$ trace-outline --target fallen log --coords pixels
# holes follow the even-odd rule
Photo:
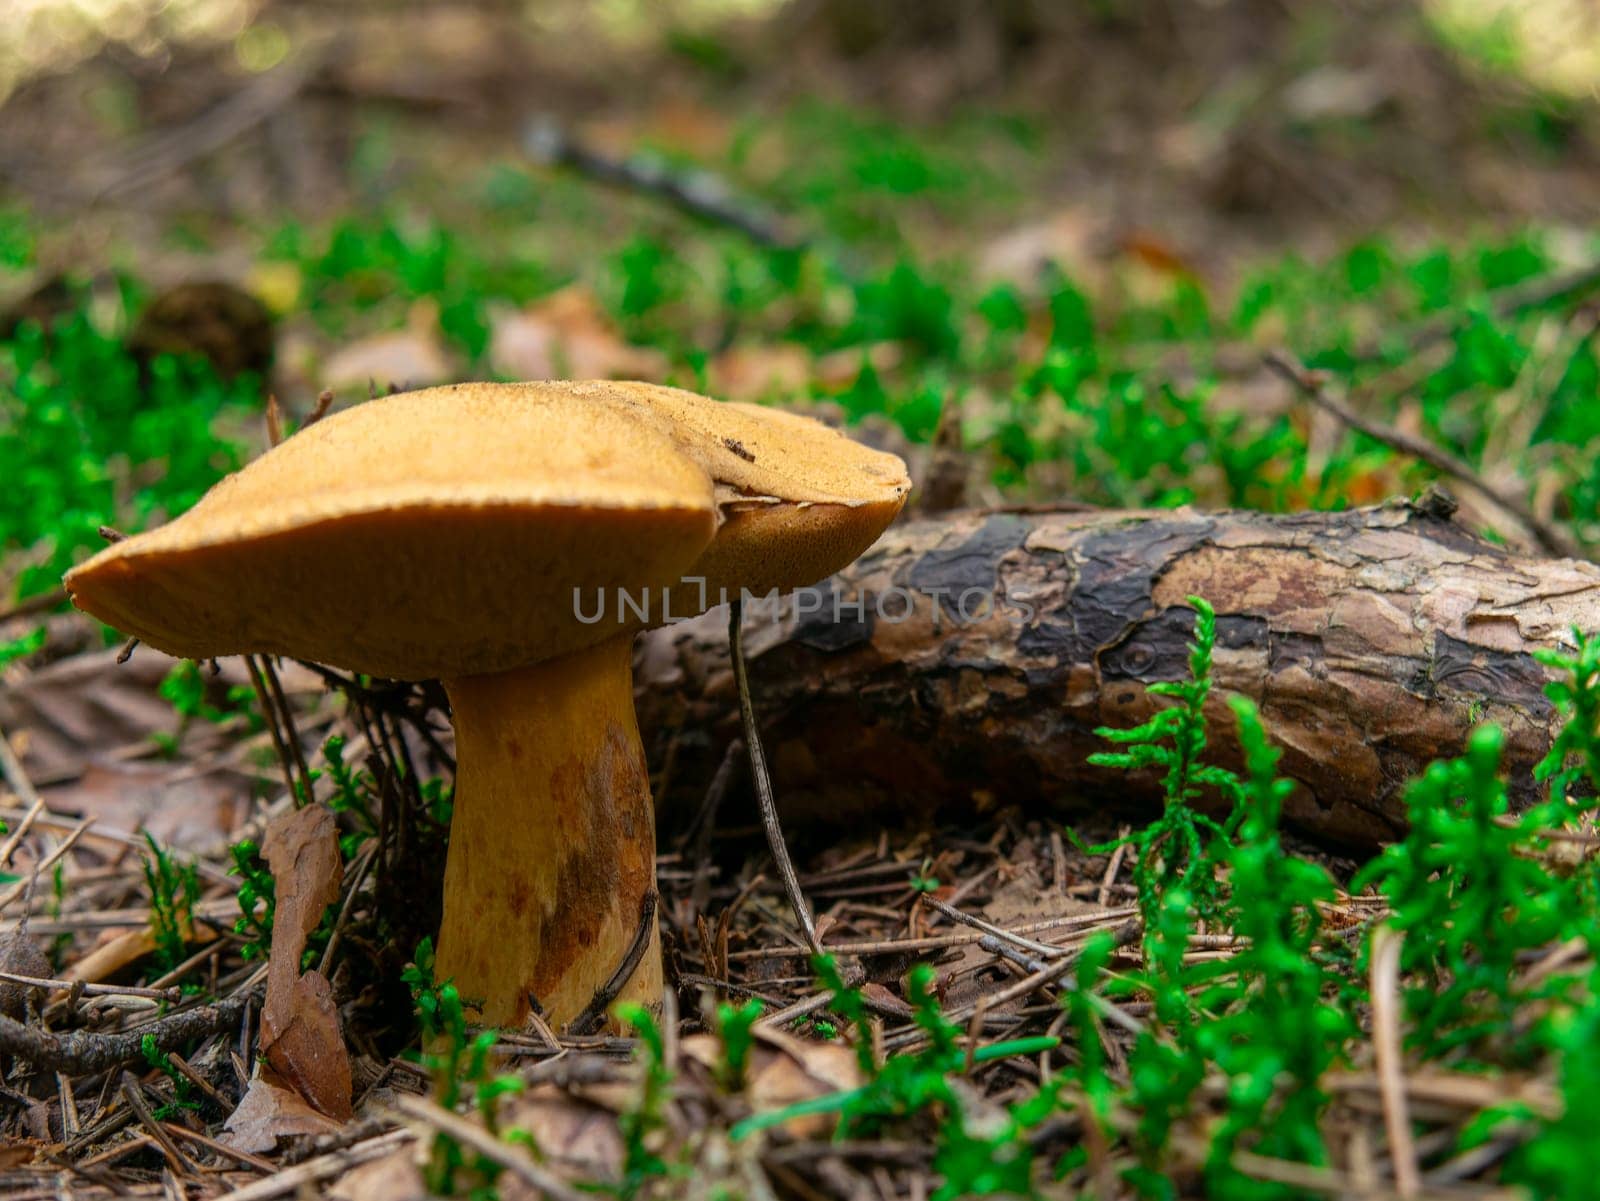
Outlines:
[[[1513,556],[1452,523],[1446,497],[1349,511],[1278,516],[1244,512],[959,513],[899,525],[850,569],[776,612],[747,604],[747,653],[780,801],[790,814],[840,816],[894,810],[923,814],[956,805],[970,812],[1000,805],[1134,811],[1157,798],[1156,784],[1089,766],[1087,756],[1108,746],[1094,728],[1133,726],[1162,704],[1147,685],[1184,677],[1193,616],[1185,598],[1202,595],[1219,615],[1213,693],[1208,706],[1213,761],[1238,764],[1227,694],[1252,697],[1283,757],[1281,770],[1300,785],[1285,810],[1290,826],[1326,841],[1364,847],[1393,837],[1404,822],[1403,785],[1432,759],[1457,754],[1478,722],[1504,726],[1511,790],[1524,804],[1539,794],[1530,769],[1547,751],[1558,720],[1542,690],[1550,675],[1531,652],[1570,643],[1572,627],[1600,628],[1600,569],[1591,563]],[[666,763],[689,800],[702,791],[738,721],[726,646],[725,609],[642,637],[637,655],[638,707],[657,764]]]

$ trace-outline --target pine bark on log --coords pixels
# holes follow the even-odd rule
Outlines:
[[[1472,726],[1491,721],[1506,728],[1510,785],[1520,803],[1539,795],[1530,769],[1547,752],[1557,721],[1541,689],[1551,676],[1531,652],[1570,643],[1572,627],[1600,627],[1600,568],[1586,562],[1523,558],[1486,543],[1450,521],[1447,501],[1284,516],[1242,512],[959,513],[898,525],[859,561],[810,596],[816,611],[746,612],[746,647],[780,801],[791,814],[860,818],[864,812],[979,811],[999,804],[1137,812],[1155,801],[1157,781],[1131,779],[1086,763],[1092,751],[1109,749],[1096,726],[1132,727],[1162,703],[1146,686],[1184,677],[1193,616],[1185,597],[1202,595],[1219,615],[1213,691],[1208,707],[1213,761],[1238,764],[1228,693],[1256,700],[1296,791],[1285,811],[1289,825],[1324,840],[1361,847],[1394,837],[1404,823],[1403,785],[1432,759],[1459,753]],[[637,657],[638,709],[658,765],[671,753],[672,778],[689,798],[703,788],[737,723],[723,609],[642,637]]]

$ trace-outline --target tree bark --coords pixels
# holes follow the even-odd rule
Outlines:
[[[1506,729],[1510,786],[1519,803],[1540,795],[1530,771],[1547,750],[1559,719],[1541,690],[1551,675],[1532,651],[1571,643],[1572,627],[1600,627],[1600,568],[1585,562],[1523,558],[1490,545],[1450,521],[1447,501],[1281,516],[1241,512],[961,513],[899,525],[850,568],[778,613],[747,608],[747,651],[780,801],[790,815],[859,820],[864,811],[983,811],[1001,805],[1138,812],[1158,799],[1157,783],[1088,765],[1089,754],[1110,748],[1095,727],[1132,727],[1164,702],[1147,685],[1185,677],[1194,617],[1185,598],[1203,596],[1218,612],[1218,635],[1209,714],[1212,761],[1238,765],[1228,694],[1253,698],[1283,756],[1281,771],[1299,785],[1284,814],[1291,827],[1331,842],[1364,847],[1394,837],[1404,824],[1404,785],[1433,759],[1457,754],[1472,726],[1491,721]],[[690,800],[702,791],[738,721],[721,611],[646,634],[637,649],[638,709],[655,765],[671,762],[670,781]]]

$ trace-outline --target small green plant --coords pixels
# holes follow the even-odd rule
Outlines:
[[[174,756],[185,731],[194,720],[198,719],[213,723],[222,723],[237,715],[244,715],[252,729],[261,728],[261,720],[255,710],[256,699],[253,689],[247,685],[231,685],[226,694],[226,708],[215,705],[208,700],[206,683],[199,664],[189,660],[181,660],[172,667],[158,688],[159,694],[171,704],[179,719],[177,730],[171,734],[157,733],[152,736],[167,757]]]
[[[1355,877],[1354,887],[1377,886],[1390,899],[1390,926],[1405,936],[1400,966],[1413,982],[1405,991],[1413,1044],[1431,1057],[1499,1035],[1510,1035],[1520,1001],[1531,999],[1519,989],[1518,956],[1582,928],[1571,890],[1564,889],[1540,861],[1526,852],[1536,848],[1549,815],[1536,809],[1511,820],[1501,766],[1505,735],[1495,726],[1474,730],[1463,757],[1434,763],[1406,791],[1409,831]],[[1540,997],[1567,984],[1559,977],[1535,988]]]
[[[261,857],[260,848],[253,840],[245,839],[228,847],[232,863],[228,873],[241,878],[237,898],[241,913],[234,923],[233,930],[246,938],[240,949],[241,955],[247,961],[265,957],[269,953],[276,906],[276,889],[274,877]],[[331,938],[338,914],[338,906],[330,905],[324,912],[317,928],[309,934],[301,959],[301,970],[308,970],[319,962]]]
[[[529,1133],[519,1130],[502,1131],[499,1120],[499,1101],[522,1090],[523,1082],[513,1074],[495,1074],[491,1069],[491,1058],[498,1035],[493,1029],[469,1035],[463,1003],[452,982],[435,983],[432,941],[425,938],[401,978],[411,989],[425,1048],[421,1059],[431,1074],[434,1101],[450,1111],[469,1098],[489,1134],[539,1153]],[[505,1167],[487,1156],[468,1150],[449,1134],[436,1132],[423,1175],[430,1193],[440,1196],[466,1196],[476,1201],[490,1201],[498,1195],[495,1185]]]
[[[859,991],[845,984],[831,956],[821,955],[812,960],[820,982],[833,993],[829,1006],[846,1020],[856,1033],[855,1049],[865,1084],[857,1088],[798,1103],[779,1110],[754,1115],[733,1126],[732,1137],[736,1140],[804,1114],[839,1113],[841,1134],[868,1132],[891,1120],[932,1111],[939,1121],[938,1155],[947,1180],[941,1198],[1000,1191],[1028,1177],[1030,1154],[1026,1141],[1019,1137],[1015,1118],[1000,1130],[978,1133],[966,1123],[962,1099],[952,1081],[965,1073],[969,1059],[963,1028],[943,1017],[933,985],[933,969],[919,964],[908,976],[907,987],[917,1023],[929,1044],[917,1053],[890,1056],[881,1066],[873,1056],[871,1022]],[[970,1062],[979,1064],[1014,1055],[1028,1055],[1055,1048],[1060,1040],[1051,1035],[998,1042],[972,1051]],[[1021,1114],[1037,1121],[1046,1115],[1023,1110]]]
[[[200,1109],[200,1100],[193,1095],[194,1087],[192,1081],[172,1064],[170,1055],[158,1049],[154,1035],[146,1034],[141,1041],[141,1050],[147,1065],[162,1072],[173,1085],[173,1100],[154,1109],[154,1116],[159,1120],[169,1119],[182,1111],[196,1111]]]
[[[719,1085],[726,1091],[735,1093],[743,1090],[751,1052],[754,1044],[753,1028],[763,1011],[762,1002],[757,998],[750,998],[738,1007],[726,1002],[718,1002],[714,1012],[714,1026],[720,1042],[721,1054],[716,1073]]]
[[[1135,853],[1133,870],[1138,900],[1148,932],[1159,928],[1162,897],[1177,887],[1187,890],[1202,915],[1214,915],[1220,903],[1215,847],[1226,843],[1238,821],[1239,780],[1230,770],[1200,763],[1206,744],[1206,719],[1202,708],[1211,688],[1211,658],[1217,634],[1213,606],[1197,596],[1188,598],[1196,617],[1189,658],[1190,680],[1153,683],[1149,692],[1178,701],[1132,729],[1097,728],[1096,734],[1127,747],[1124,751],[1091,754],[1090,763],[1127,771],[1156,770],[1163,772],[1164,809],[1161,818],[1126,838],[1086,849],[1095,854],[1106,854],[1127,843]],[[1236,806],[1234,815],[1221,824],[1196,810],[1193,805],[1207,787],[1215,789]]]
[[[192,863],[179,865],[170,853],[146,833],[144,837],[149,851],[144,860],[143,871],[151,906],[150,925],[155,944],[154,955],[162,975],[174,970],[186,959],[194,906],[201,892],[197,868]],[[184,984],[185,991],[198,990],[198,985]]]
[[[1156,922],[1145,929],[1145,969],[1142,976],[1118,982],[1107,994],[1147,993],[1157,1020],[1141,1028],[1128,1055],[1129,1087],[1124,1101],[1138,1117],[1132,1139],[1140,1161],[1125,1173],[1125,1178],[1147,1197],[1163,1195],[1161,1165],[1174,1127],[1189,1113],[1194,1094],[1206,1075],[1207,1063],[1198,1043],[1202,1016],[1188,990],[1193,980],[1184,962],[1193,928],[1193,894],[1179,883],[1157,892]]]
[[[420,790],[424,808],[430,821],[442,831],[448,831],[453,813],[454,784],[438,777],[422,781]]]
[[[335,786],[326,803],[333,812],[351,814],[357,828],[340,836],[341,854],[347,861],[353,858],[368,839],[377,834],[378,821],[371,807],[377,786],[370,772],[350,766],[344,758],[346,739],[341,735],[332,735],[323,743],[322,751],[327,773]]]
[[[8,641],[0,641],[0,670],[12,662],[36,653],[44,644],[47,634],[45,627],[41,626],[33,630]]]
[[[1571,653],[1549,650],[1535,650],[1535,656],[1541,662],[1564,673],[1564,678],[1553,681],[1544,689],[1565,719],[1548,753],[1536,769],[1536,778],[1549,783],[1556,803],[1568,802],[1582,811],[1593,807],[1600,792],[1600,635],[1588,635],[1574,629],[1575,652]],[[1574,794],[1581,784],[1588,795],[1578,800]]]
[[[1510,1116],[1532,1127],[1507,1164],[1504,1182],[1529,1187],[1532,1196],[1568,1199],[1592,1199],[1600,1196],[1594,1168],[1593,1099],[1600,1094],[1600,965],[1589,970],[1581,1005],[1558,1009],[1547,1022],[1543,1040],[1559,1058],[1559,1086],[1562,1104],[1559,1114],[1536,1119],[1521,1105]]]
[[[653,1014],[641,1004],[619,1003],[614,1008],[617,1017],[632,1026],[638,1038],[644,1061],[644,1072],[635,1101],[619,1115],[619,1128],[624,1141],[625,1153],[621,1181],[599,1186],[623,1201],[633,1201],[650,1181],[671,1175],[671,1168],[655,1146],[656,1138],[666,1125],[666,1108],[671,1099],[673,1076],[666,1059],[665,1040]]]
[[[1231,698],[1246,766],[1243,790],[1244,817],[1236,842],[1225,851],[1229,871],[1228,924],[1244,946],[1218,970],[1226,974],[1203,990],[1197,1007],[1219,1015],[1196,1031],[1196,1045],[1228,1078],[1226,1117],[1214,1135],[1207,1176],[1215,1196],[1289,1197],[1294,1190],[1244,1178],[1231,1167],[1232,1153],[1239,1148],[1299,1163],[1324,1164],[1328,1156],[1319,1123],[1327,1098],[1321,1082],[1358,1030],[1338,1001],[1339,982],[1320,959],[1316,949],[1323,936],[1322,904],[1334,900],[1335,885],[1323,867],[1288,854],[1278,835],[1282,806],[1294,787],[1275,773],[1280,753],[1271,747],[1254,704],[1243,698]]]
[[[102,543],[97,528],[106,524],[130,532],[190,506],[208,486],[242,462],[242,449],[214,433],[218,413],[249,414],[258,400],[257,381],[244,376],[223,383],[205,362],[161,357],[143,366],[125,347],[119,334],[99,330],[87,314],[87,293],[79,293],[76,309],[46,329],[26,320],[0,348],[0,477],[8,482],[0,496],[0,551],[20,551],[24,566],[6,581],[25,597],[56,587],[62,571]],[[141,288],[125,277],[118,282],[127,305],[141,304]]]
[[[260,848],[253,840],[245,839],[228,847],[233,862],[228,874],[238,876],[242,879],[237,895],[241,916],[235,921],[234,931],[247,937],[240,954],[247,961],[265,957],[269,949],[275,913],[275,880],[260,857]]]

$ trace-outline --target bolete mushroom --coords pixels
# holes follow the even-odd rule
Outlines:
[[[643,899],[654,886],[654,815],[632,698],[631,642],[639,627],[692,614],[743,587],[760,594],[814,583],[856,558],[896,516],[910,487],[903,463],[806,418],[642,383],[464,384],[380,398],[321,420],[223,480],[172,523],[113,544],[65,576],[77,606],[161,651],[195,660],[242,652],[293,656],[394,679],[442,679],[452,706],[458,765],[437,965],[494,1025],[520,1025],[535,1000],[557,1026],[576,1016],[616,968],[638,932]],[[660,1002],[661,962],[653,926],[645,954],[621,996],[651,1004]]]

